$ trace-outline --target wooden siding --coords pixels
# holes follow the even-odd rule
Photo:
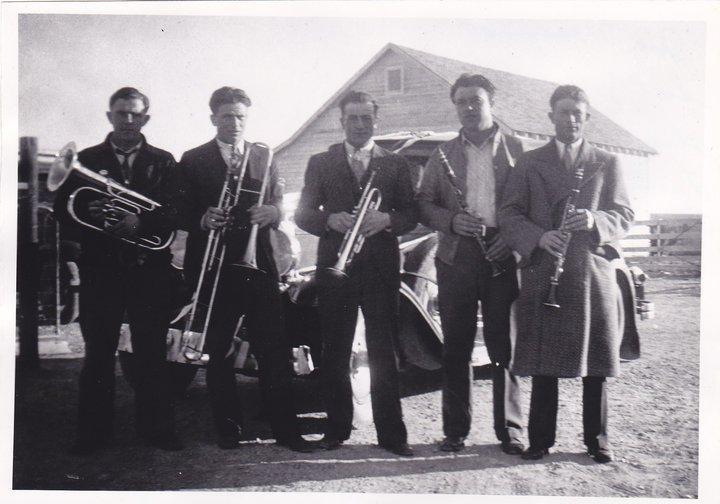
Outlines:
[[[413,59],[393,51],[389,51],[356,80],[351,89],[368,92],[375,98],[379,106],[378,135],[397,131],[420,130],[448,131],[457,129],[458,125],[454,108],[449,98],[449,84],[435,75]],[[332,106],[319,116],[290,144],[276,153],[276,160],[282,176],[286,182],[286,192],[293,192],[301,189],[307,162],[311,155],[326,150],[330,144],[342,141],[343,135],[339,120],[340,116],[337,106]],[[403,93],[385,91],[386,69],[391,67],[403,67]]]

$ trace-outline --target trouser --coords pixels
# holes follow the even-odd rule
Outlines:
[[[407,441],[406,427],[403,421],[399,389],[399,380],[394,348],[394,343],[397,330],[399,307],[397,278],[385,278],[375,268],[357,263],[351,271],[349,279],[341,285],[334,284],[319,270],[321,331],[323,336],[323,350],[321,370],[321,385],[328,418],[326,436],[344,440],[349,439],[352,427],[353,406],[350,376],[350,360],[358,313],[358,306],[362,309],[366,330],[365,334],[370,372],[370,386],[372,410],[379,445],[393,446]]]
[[[470,431],[472,409],[471,397],[472,375],[471,358],[477,331],[478,299],[481,304],[484,340],[492,364],[494,431],[500,442],[520,442],[522,435],[522,416],[520,404],[520,392],[518,379],[506,369],[511,357],[511,344],[509,334],[510,306],[519,294],[514,266],[509,267],[506,272],[494,278],[491,274],[491,266],[472,237],[461,237],[453,266],[436,259],[440,316],[444,335],[443,356],[442,355],[444,379],[442,399],[443,428],[445,436],[466,437]]]
[[[136,428],[139,435],[143,437],[168,434],[174,431],[173,414],[169,370],[166,361],[166,341],[170,315],[169,297],[171,289],[169,265],[160,266],[134,265],[113,269],[87,266],[81,267],[80,306],[80,325],[85,345],[85,356],[79,382],[79,414],[78,439],[94,442],[109,440],[113,434],[113,406],[115,390],[115,358],[121,325],[126,314],[129,324],[134,358],[137,364],[137,384],[135,392]]]
[[[234,363],[234,355],[227,356],[240,316],[245,314],[252,351],[258,363],[261,395],[268,412],[274,437],[280,441],[300,436],[291,389],[291,350],[284,331],[284,315],[277,281],[274,275],[249,272],[236,266],[226,265],[221,273],[208,331],[206,349],[210,357],[207,367],[207,382],[215,425],[220,435],[236,435],[242,422],[242,405],[236,390]]]
[[[529,441],[532,449],[550,448],[555,444],[558,404],[558,378],[547,376],[533,376],[529,424]],[[606,381],[605,377],[583,377],[583,432],[584,442],[588,449],[609,449],[607,430],[607,404]]]

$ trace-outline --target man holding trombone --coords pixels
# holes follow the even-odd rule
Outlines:
[[[558,403],[558,378],[583,377],[583,432],[588,454],[598,463],[607,463],[613,459],[607,432],[607,408],[606,377],[618,375],[623,321],[620,309],[620,295],[611,261],[621,256],[619,241],[629,230],[634,216],[623,181],[618,158],[591,145],[584,137],[584,129],[590,117],[588,96],[581,88],[571,85],[558,86],[551,96],[549,117],[555,128],[556,137],[547,144],[522,156],[510,176],[499,216],[501,233],[510,246],[522,256],[521,289],[518,301],[517,340],[512,369],[517,375],[532,376],[532,392],[529,423],[529,448],[523,455],[524,459],[536,460],[543,458],[554,444]]]
[[[184,267],[187,280],[196,287],[196,297],[203,296],[196,306],[208,305],[204,319],[197,317],[202,333],[207,335],[205,350],[210,355],[206,374],[219,448],[237,449],[241,438],[242,408],[236,392],[233,347],[233,339],[245,316],[253,353],[258,360],[260,387],[277,443],[296,451],[309,452],[315,448],[300,436],[291,390],[290,348],[285,336],[283,309],[278,286],[278,276],[269,235],[269,226],[277,227],[281,219],[282,189],[269,147],[244,141],[244,131],[251,102],[244,90],[223,86],[210,97],[211,120],[217,133],[214,139],[183,154],[180,164],[184,190],[183,226],[188,232]]]
[[[49,190],[59,189],[55,202],[55,214],[65,230],[80,241],[80,325],[85,345],[85,357],[79,383],[79,418],[77,438],[71,451],[84,455],[106,447],[113,442],[113,405],[115,381],[115,357],[121,325],[126,317],[129,323],[138,379],[135,393],[137,434],[146,444],[167,450],[179,450],[183,446],[175,434],[166,355],[166,338],[170,319],[172,292],[171,255],[167,247],[177,223],[174,204],[177,194],[177,179],[175,162],[171,154],[148,144],[141,131],[150,118],[148,98],[135,88],[125,87],[111,95],[107,117],[114,129],[101,144],[86,149],[77,154],[78,168],[74,161],[64,168],[76,168],[57,180],[64,170],[55,170],[69,161],[72,149],[62,153],[48,178]],[[136,202],[150,210],[159,202],[160,207],[151,211],[124,211],[118,207],[124,199],[126,210]],[[113,198],[107,188],[109,177],[113,186]],[[81,173],[79,181],[70,177],[71,173]]]
[[[321,368],[321,384],[328,417],[327,425],[321,445],[327,450],[338,449],[351,434],[353,410],[349,365],[359,306],[363,312],[371,381],[372,412],[380,446],[400,456],[412,456],[402,415],[398,381],[398,373],[393,346],[398,328],[399,294],[399,251],[396,237],[409,231],[416,225],[411,177],[408,163],[401,157],[379,147],[371,140],[376,128],[378,106],[369,94],[350,90],[340,101],[341,123],[346,140],[310,158],[295,219],[299,228],[320,237],[317,256],[317,271],[323,352]],[[363,195],[372,200],[361,201]]]
[[[471,425],[471,390],[472,378],[471,357],[477,330],[478,299],[481,304],[484,339],[492,365],[494,429],[504,453],[519,454],[523,451],[519,384],[516,377],[507,370],[511,356],[510,325],[510,306],[518,294],[514,258],[497,230],[497,206],[506,191],[506,180],[515,158],[523,150],[519,140],[504,134],[493,119],[492,110],[495,93],[495,86],[482,75],[462,74],[453,85],[450,94],[462,127],[457,138],[445,143],[431,156],[423,173],[417,196],[421,222],[438,231],[439,239],[436,259],[440,315],[444,337],[443,360],[444,382],[442,396],[443,429],[445,437],[439,449],[452,452],[462,450]]]

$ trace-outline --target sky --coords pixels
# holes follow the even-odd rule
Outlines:
[[[301,124],[388,42],[493,68],[560,83],[576,83],[587,90],[594,107],[660,152],[657,156],[628,174],[629,184],[643,212],[701,213],[702,194],[705,28],[702,22],[674,21],[607,21],[527,19],[433,18],[401,17],[376,18],[344,17],[246,17],[237,8],[232,16],[53,14],[24,14],[19,19],[19,135],[38,136],[41,149],[58,149],[72,139],[81,148],[101,142],[109,128],[105,114],[109,95],[124,84],[138,87],[151,97],[151,120],[144,130],[150,142],[173,153],[178,158],[185,151],[213,137],[207,102],[212,91],[223,84],[244,88],[253,100],[246,138],[276,146],[293,134]]]

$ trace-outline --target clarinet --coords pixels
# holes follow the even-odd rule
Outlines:
[[[564,244],[560,255],[555,260],[555,268],[550,280],[550,288],[547,299],[543,304],[546,306],[554,308],[561,308],[556,298],[556,293],[560,278],[564,270],[563,268],[567,251],[571,237],[571,233],[565,230],[566,221],[567,217],[576,211],[575,202],[580,191],[580,185],[582,181],[584,173],[584,166],[577,166],[574,172],[574,178],[575,184],[566,200],[558,230],[562,232],[564,239]]]
[[[462,211],[469,214],[468,205],[464,197],[457,181],[457,177],[446,156],[441,147],[438,149],[439,158],[445,169],[445,173],[453,189],[457,201]],[[486,226],[481,225],[481,231],[472,234],[480,248],[482,253],[489,262],[491,266],[491,277],[496,277],[502,274],[507,270],[506,267],[496,261],[487,258],[488,248],[485,240]]]

